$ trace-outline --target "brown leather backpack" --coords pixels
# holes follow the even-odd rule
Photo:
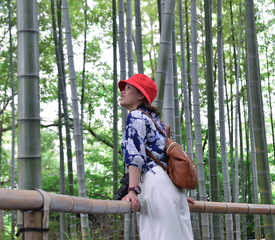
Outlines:
[[[140,110],[144,113],[153,121],[155,125],[159,130],[166,138],[166,154],[168,158],[168,169],[156,158],[152,154],[150,151],[146,150],[146,152],[154,161],[160,165],[169,176],[170,178],[177,187],[191,190],[196,189],[198,180],[197,168],[194,162],[188,154],[184,150],[183,152],[182,146],[177,143],[172,139],[170,137],[170,127],[165,127],[161,121],[162,126],[164,127],[166,131],[167,135],[164,133],[154,120],[146,111]]]

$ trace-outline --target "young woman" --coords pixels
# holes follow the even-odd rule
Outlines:
[[[155,108],[151,106],[152,101],[154,100],[157,94],[157,88],[153,80],[144,74],[135,74],[129,79],[120,81],[118,84],[121,92],[121,98],[120,105],[128,109],[130,112],[128,116],[121,146],[124,154],[124,160],[129,170],[129,189],[128,193],[122,200],[130,201],[133,214],[140,208],[140,240],[172,240],[184,239],[189,240],[193,238],[188,201],[194,203],[193,199],[187,199],[183,190],[176,187],[170,179],[166,172],[151,158],[146,154],[146,150],[150,152],[166,166],[165,160],[166,156],[165,149],[166,151],[165,137],[156,127],[153,122],[142,110],[149,114],[165,133],[165,129],[162,127],[160,116]]]

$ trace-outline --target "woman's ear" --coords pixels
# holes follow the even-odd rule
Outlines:
[[[138,96],[138,100],[142,101],[145,97],[143,93],[141,92],[139,92]]]

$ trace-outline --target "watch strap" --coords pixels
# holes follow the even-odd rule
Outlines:
[[[139,186],[134,186],[136,187],[132,187],[128,188],[128,192],[133,191],[137,194],[140,194],[141,192],[141,190]]]

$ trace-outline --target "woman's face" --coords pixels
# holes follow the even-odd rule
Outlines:
[[[131,111],[137,108],[140,104],[144,98],[144,95],[136,89],[137,88],[129,84],[127,84],[126,83],[125,88],[121,93],[121,96],[120,105],[126,108]]]

